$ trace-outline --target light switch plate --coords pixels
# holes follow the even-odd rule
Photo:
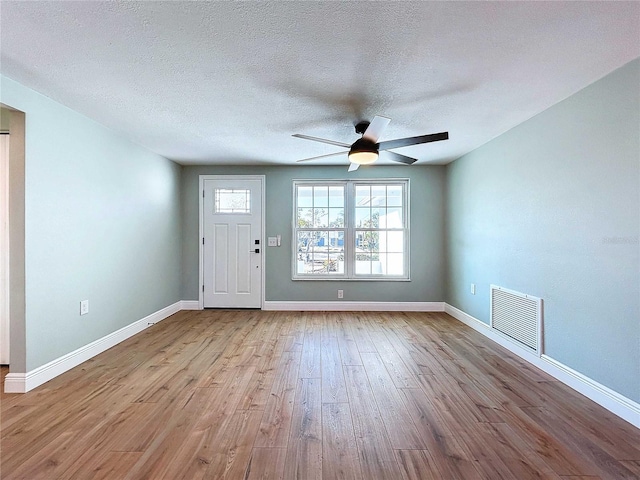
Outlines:
[[[85,315],[89,313],[89,300],[84,300],[80,302],[80,315]]]
[[[277,237],[268,237],[268,246],[270,247],[274,247],[278,246],[277,243]]]

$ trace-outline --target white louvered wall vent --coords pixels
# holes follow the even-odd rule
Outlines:
[[[493,285],[490,288],[491,296],[490,315],[491,327],[537,353],[538,355],[542,355],[542,299]]]

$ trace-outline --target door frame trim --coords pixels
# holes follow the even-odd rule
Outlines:
[[[0,325],[0,364],[5,365],[10,365],[10,334],[11,330],[10,321],[10,300],[11,296],[10,287],[11,272],[10,271],[10,210],[9,206],[10,198],[10,138],[9,134],[2,133],[0,136],[1,140],[0,147],[3,151],[0,154],[0,267],[0,276]]]
[[[204,189],[204,182],[207,180],[256,180],[260,181],[261,187],[261,203],[262,207],[260,223],[260,228],[261,248],[263,253],[261,256],[261,278],[260,301],[260,308],[264,310],[265,298],[265,264],[266,256],[265,239],[266,195],[266,175],[199,175],[199,186],[198,190],[199,202],[199,235],[198,239],[199,249],[199,269],[198,304],[199,310],[204,310],[204,296],[203,292],[204,278],[204,252],[202,240],[204,233],[204,199],[202,193]]]

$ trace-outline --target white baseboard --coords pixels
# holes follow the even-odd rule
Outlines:
[[[640,404],[624,396],[546,355],[539,356],[508,340],[494,331],[485,323],[449,304],[445,304],[445,312],[527,361],[588,398],[636,427],[640,429]]]
[[[264,301],[263,310],[278,311],[409,311],[430,312],[435,311],[442,312],[445,308],[444,302],[359,302],[337,301],[318,302],[308,301]]]
[[[8,373],[5,378],[4,393],[25,393],[35,388],[125,340],[154,324],[159,322],[181,310],[183,302],[178,301],[135,322],[48,363],[26,373]]]
[[[198,300],[183,300],[180,302],[181,306],[180,310],[198,310],[200,309]]]

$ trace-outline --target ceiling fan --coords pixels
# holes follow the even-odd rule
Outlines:
[[[414,163],[418,160],[389,150],[413,145],[444,140],[448,140],[448,132],[445,132],[378,142],[378,141],[391,119],[376,115],[371,122],[363,121],[355,125],[355,132],[363,136],[351,144],[300,134],[294,134],[295,137],[325,143],[350,149],[346,151],[299,160],[298,162],[312,161],[333,156],[343,155],[347,152],[350,163],[349,172],[357,170],[360,165],[368,165],[374,163],[382,152],[390,160],[409,165]]]

